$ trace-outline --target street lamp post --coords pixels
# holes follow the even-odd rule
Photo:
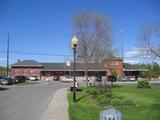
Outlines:
[[[71,41],[71,46],[73,50],[74,54],[74,67],[73,71],[74,69],[73,75],[74,73],[74,79],[73,83],[74,81],[73,86],[73,102],[76,102],[76,89],[75,85],[76,79],[75,81],[76,74],[75,76],[76,67],[76,63],[75,65],[76,59],[76,49],[78,42],[78,40],[76,36],[74,36]]]

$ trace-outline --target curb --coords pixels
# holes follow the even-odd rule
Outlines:
[[[48,106],[48,107],[44,112],[42,115],[40,120],[68,120],[68,108],[67,93],[67,88],[65,88],[57,90],[50,103]]]

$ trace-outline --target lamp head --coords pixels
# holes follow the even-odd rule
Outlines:
[[[71,46],[72,48],[76,48],[78,44],[78,38],[74,35],[71,41]]]

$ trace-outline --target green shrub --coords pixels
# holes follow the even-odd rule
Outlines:
[[[112,99],[111,104],[112,105],[117,106],[121,106],[122,104],[122,100],[120,99]]]
[[[131,99],[122,99],[114,98],[116,99],[112,99],[111,104],[111,105],[118,106],[135,106],[136,105],[134,101]]]
[[[112,96],[112,92],[108,92],[104,95],[108,98],[111,98]]]
[[[120,99],[124,99],[124,96],[120,96],[116,94],[112,94],[112,99],[116,99],[114,98]]]
[[[92,99],[97,99],[97,94],[93,94],[91,95]]]
[[[103,87],[99,88],[98,87],[98,92],[99,94],[103,94],[108,91],[107,90],[107,89]]]
[[[97,88],[90,88],[86,90],[86,93],[91,95],[92,98],[95,99],[97,98],[98,92]]]
[[[98,94],[98,90],[95,88],[90,88],[86,90],[86,93],[93,95],[93,94],[96,95]]]
[[[102,99],[106,99],[106,96],[102,95],[100,96],[98,96],[97,101],[97,102]]]
[[[94,89],[90,89],[90,94],[95,95],[99,94],[98,93],[97,89],[96,88]]]
[[[135,106],[136,105],[134,101],[131,99],[123,99],[122,101],[122,105],[127,106]]]
[[[100,96],[97,100],[98,105],[109,105],[111,100],[107,98],[105,97],[107,96]]]
[[[137,87],[140,88],[150,88],[151,87],[148,80],[139,80],[138,83]]]
[[[90,89],[88,89],[87,88],[86,93],[90,93]]]

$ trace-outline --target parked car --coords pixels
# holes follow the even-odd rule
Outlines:
[[[0,80],[1,79],[6,76],[0,76]]]
[[[17,83],[21,83],[26,81],[28,79],[24,76],[16,76],[15,79],[16,84]]]
[[[117,80],[115,76],[111,75],[110,75],[108,76],[107,77],[108,81],[115,82],[117,81],[115,80]]]
[[[129,79],[131,81],[135,81],[136,80],[135,76],[130,76]]]
[[[1,80],[1,84],[4,85],[12,85],[16,82],[15,81],[13,78],[9,77],[2,77]]]
[[[127,77],[122,77],[118,79],[119,81],[123,82],[127,82],[128,81]]]
[[[95,77],[95,78],[97,82],[101,82],[102,80],[102,76],[98,75]]]
[[[37,76],[30,76],[29,79],[30,80],[34,81],[38,80]]]
[[[83,80],[86,81],[86,78],[85,76]],[[90,81],[90,77],[87,78],[88,80],[89,81]]]
[[[0,76],[0,85],[1,83],[1,79],[6,76]]]
[[[69,76],[65,76],[60,80],[63,82],[67,82],[71,83],[73,80],[73,78]]]
[[[56,81],[60,81],[60,76],[57,75],[53,77],[53,80]]]

